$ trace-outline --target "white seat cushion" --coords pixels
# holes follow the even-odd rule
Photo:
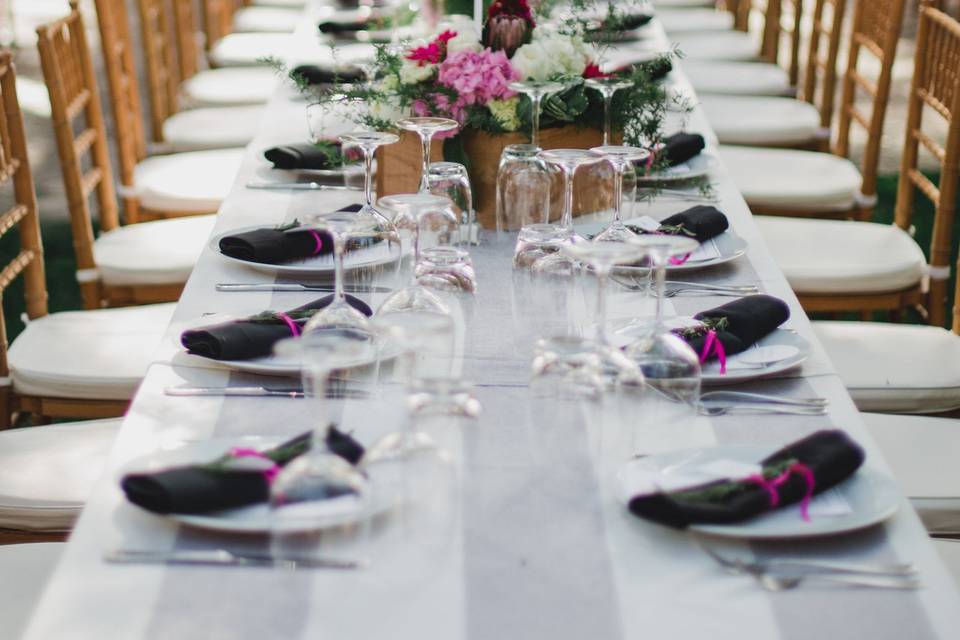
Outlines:
[[[234,15],[233,27],[235,32],[264,32],[291,33],[296,29],[302,18],[302,10],[293,8],[276,7],[252,6],[240,9]]]
[[[8,354],[14,388],[18,393],[49,397],[127,400],[132,397],[152,360],[169,323],[176,305],[171,303],[135,307],[54,313],[32,321],[14,341]]]
[[[164,142],[175,152],[242,147],[246,146],[259,129],[264,109],[261,105],[201,108],[184,110],[173,115],[163,123],[163,132]]]
[[[754,216],[771,253],[793,289],[799,294],[877,293],[903,290],[919,284],[926,272],[926,262],[922,250],[906,232],[894,225],[865,222]]]
[[[306,4],[307,0],[254,0],[250,3],[254,6],[276,7],[297,8],[302,9]]]
[[[960,533],[960,420],[943,418],[865,413],[863,417],[870,432],[880,448],[902,490],[911,500],[928,530],[935,533]]]
[[[113,286],[185,283],[198,259],[213,229],[216,219],[216,215],[204,215],[149,222],[124,226],[100,235],[94,243],[94,256],[104,284]]]
[[[831,322],[813,322],[814,328],[848,391],[860,410],[905,413],[934,413],[960,408],[960,337],[940,327],[883,323]]]
[[[785,145],[809,143],[816,140],[820,130],[820,115],[816,107],[804,101],[789,98],[773,97],[707,95],[701,97],[701,103],[707,118],[722,144],[747,145]]]
[[[734,181],[749,205],[815,212],[834,212],[852,210],[857,200],[863,180],[856,166],[848,160],[828,153],[722,145],[718,150]]]
[[[297,46],[298,42],[291,34],[269,33],[231,33],[214,44],[209,55],[211,63],[217,67],[246,66],[264,65],[264,58],[284,58],[290,50]]]
[[[717,32],[678,34],[676,38],[670,37],[671,42],[676,44],[685,59],[696,60],[703,60],[752,61],[758,59],[759,45],[750,34],[733,30],[724,32]]]
[[[196,106],[229,106],[249,104],[263,104],[268,101],[276,89],[278,78],[276,71],[267,67],[236,67],[204,70],[184,82],[181,86],[184,98],[189,103]]]
[[[728,11],[718,11],[714,9],[694,9],[668,10],[657,11],[656,16],[669,37],[675,34],[681,34],[689,32],[716,31],[731,30],[735,24],[732,13]]]
[[[5,638],[14,639],[20,638],[25,631],[35,608],[66,547],[66,542],[20,544],[0,546],[0,574],[8,578],[0,581],[0,627]]]
[[[121,422],[121,419],[80,422],[0,431],[0,528],[40,532],[64,532],[71,528],[106,465],[108,456]]]
[[[785,70],[773,64],[754,62],[709,62],[701,60],[684,60],[682,64],[684,72],[699,95],[708,94],[773,96],[782,96],[788,94],[790,90],[789,76]]]
[[[134,177],[134,190],[143,207],[157,211],[191,212],[206,213],[216,211],[229,192],[238,174],[244,153],[244,149],[224,149],[175,154],[147,158],[136,166]]]
[[[655,0],[654,5],[657,9],[664,8],[686,8],[697,7],[702,8],[715,6],[715,2],[708,0]]]
[[[957,586],[960,587],[960,540],[950,539],[933,540],[937,551]]]

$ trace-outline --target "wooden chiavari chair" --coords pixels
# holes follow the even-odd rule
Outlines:
[[[267,67],[242,67],[215,69],[201,69],[199,40],[200,34],[193,0],[171,0],[175,25],[175,37],[181,82],[180,87],[180,96],[185,106],[229,106],[265,104],[274,93],[278,78],[274,70]],[[204,0],[209,2],[218,0]]]
[[[150,110],[153,142],[170,151],[182,151],[242,147],[248,143],[258,128],[263,109],[257,105],[221,107],[203,107],[180,111],[179,70],[174,50],[176,37],[171,19],[169,0],[138,0],[142,40],[150,95]],[[98,6],[113,2],[110,12],[116,20],[127,20],[125,0],[98,0]]]
[[[0,428],[8,427],[15,412],[28,413],[43,419],[59,417],[90,418],[120,416],[148,365],[169,321],[174,305],[155,305],[125,309],[48,313],[39,220],[22,119],[17,100],[13,67],[8,52],[0,52],[0,183],[13,186],[13,206],[0,216],[0,234],[17,229],[20,241],[20,251],[0,269],[0,292],[4,292],[19,275],[24,277],[27,325],[13,343],[8,345],[6,325],[0,318]],[[84,89],[81,77],[74,75],[63,78],[72,96],[70,108],[75,111],[83,110],[95,97]],[[57,45],[71,47],[74,40],[82,40],[82,33],[63,21],[56,25],[68,34]]]
[[[761,62],[776,63],[779,54],[782,25],[782,0],[767,0],[762,4],[744,1],[738,9],[739,13],[750,15],[756,13],[762,25],[758,47],[757,40],[753,35],[736,30],[691,34],[680,34],[674,39],[686,59],[694,60],[749,62]]]
[[[733,30],[735,26],[736,9],[730,7],[728,3],[720,3],[721,6],[687,9],[673,9],[657,7],[656,15],[657,19],[664,28],[668,36],[691,32],[701,33]]]
[[[844,11],[846,3],[840,0],[817,0],[805,67],[804,80],[796,98],[761,96],[734,96],[704,95],[701,99],[702,106],[721,144],[810,149],[829,151],[831,126],[834,112],[834,99],[837,76],[837,60],[842,32]],[[799,27],[803,6],[799,1],[792,4],[790,24],[781,30],[781,35],[789,34],[791,82],[796,82],[799,76]]]
[[[177,299],[213,225],[213,216],[120,227],[118,210],[106,135],[93,67],[90,59],[79,13],[75,12],[64,19],[38,29],[38,47],[51,105],[51,112],[71,218],[74,250],[78,269],[77,274],[85,308],[96,309],[103,307],[173,301]],[[96,198],[99,220],[100,236],[95,235],[90,201],[93,194]]]
[[[919,307],[933,325],[942,326],[945,318],[946,285],[949,274],[951,239],[956,204],[957,160],[960,149],[960,116],[957,112],[957,83],[960,76],[960,50],[952,39],[955,22],[940,12],[925,15],[919,35],[894,224],[888,225],[854,221],[790,220],[757,217],[762,232],[805,308],[811,311],[862,311],[867,318],[872,311],[898,311],[907,307]],[[928,265],[920,248],[910,235],[916,191],[931,199],[937,209]],[[920,172],[917,165],[919,144],[929,149],[940,163],[940,182],[937,186]],[[944,148],[922,129],[924,111],[946,120],[949,132]],[[884,332],[896,329],[840,324],[836,331]]]
[[[116,134],[117,154],[121,186],[119,190],[124,205],[125,219],[128,223],[164,218],[215,212],[232,186],[243,156],[243,149],[229,149],[183,153],[148,157],[138,86],[138,77],[134,62],[131,38],[125,12],[116,13],[117,3],[110,0],[97,0],[99,27]],[[88,60],[92,54],[88,49],[71,52]],[[71,19],[82,20],[73,1]]]
[[[211,67],[237,67],[262,66],[264,59],[281,57],[297,45],[290,31],[273,29],[268,31],[255,30],[257,19],[255,15],[243,21],[248,23],[244,32],[236,32],[235,23],[246,10],[237,0],[200,0],[203,11],[207,56]],[[287,5],[264,5],[263,10],[281,8]],[[259,11],[261,7],[252,7]],[[302,13],[302,5],[298,11]]]
[[[857,0],[854,6],[848,63],[843,78],[844,91],[839,113],[838,133],[832,154],[799,151],[728,146],[721,147],[721,152],[734,179],[754,213],[784,216],[870,219],[876,199],[876,181],[882,132],[890,88],[891,75],[905,4],[905,0]],[[867,143],[860,169],[848,159],[850,134],[853,124],[862,125],[867,131]],[[865,55],[871,56],[882,66],[880,76],[875,82],[867,79],[858,68]],[[867,115],[857,103],[856,87],[868,93],[870,108]]]

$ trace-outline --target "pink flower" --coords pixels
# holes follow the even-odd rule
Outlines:
[[[604,73],[598,65],[592,62],[587,64],[582,75],[583,78],[603,78],[610,77],[614,74],[608,73]]]
[[[513,68],[504,52],[486,49],[480,52],[462,51],[450,55],[439,67],[438,80],[440,84],[456,91],[459,97],[453,106],[453,110],[464,110],[469,106],[477,105],[482,106],[495,99],[503,100],[514,96],[515,92],[509,90],[509,85],[512,81],[520,79],[520,74]]]
[[[446,57],[447,49],[447,42],[455,37],[458,33],[448,30],[440,34],[431,42],[427,45],[413,49],[406,56],[407,59],[418,63],[418,66],[423,66],[427,64],[438,64]]]

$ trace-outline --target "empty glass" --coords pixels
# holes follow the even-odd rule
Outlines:
[[[530,144],[514,144],[504,148],[501,156],[497,175],[496,196],[496,223],[498,233],[517,231],[528,225],[548,223],[550,219],[550,206],[552,179],[550,170],[538,155],[539,148]]]
[[[531,145],[539,149],[539,121],[543,97],[562,91],[566,87],[563,83],[552,81],[545,81],[527,80],[525,81],[517,81],[510,83],[509,88],[526,96],[531,101]]]
[[[341,104],[348,99],[340,93],[328,96],[325,96],[322,101],[309,104],[306,109],[309,138],[310,142],[316,144],[330,139],[330,136],[326,135],[327,125],[330,116],[336,105]]]
[[[421,252],[421,258],[414,268],[418,284],[452,293],[476,293],[477,280],[473,263],[468,252],[457,247],[445,246],[425,248]]]
[[[466,167],[458,163],[452,162],[435,162],[430,164],[428,177],[431,193],[446,197],[452,202],[454,210],[459,216],[460,231],[456,244],[468,245],[476,243],[474,227],[475,221],[475,212],[473,206],[473,199],[470,181]]]
[[[637,235],[624,225],[622,221],[623,196],[625,173],[628,169],[632,171],[633,162],[639,161],[649,157],[649,151],[636,147],[619,145],[605,146],[592,148],[591,150],[602,155],[610,162],[614,169],[614,178],[613,182],[614,194],[614,220],[606,229],[596,236],[595,240],[606,242],[626,242]]]
[[[546,162],[557,166],[562,169],[564,177],[564,208],[558,228],[569,236],[573,234],[574,174],[579,167],[596,163],[602,160],[603,156],[593,151],[582,149],[554,149],[541,151],[538,156]]]
[[[373,188],[373,160],[377,147],[396,143],[399,139],[397,135],[389,132],[367,131],[359,131],[341,135],[340,139],[343,144],[356,146],[361,149],[364,159],[364,192],[365,200],[363,211],[375,211],[372,200]]]
[[[363,562],[372,502],[372,488],[365,475],[344,459],[328,452],[325,441],[329,420],[326,409],[327,383],[332,371],[375,359],[376,349],[366,337],[350,330],[305,332],[301,337],[282,341],[276,345],[276,352],[285,358],[298,360],[301,364],[304,388],[310,404],[314,426],[311,447],[307,452],[292,461],[276,474],[270,485],[269,503],[271,512],[271,551],[278,559],[289,560],[321,556],[327,558]]]
[[[602,363],[598,353],[597,345],[593,341],[570,335],[543,337],[535,343],[531,372],[530,390],[535,397],[560,398],[566,399],[577,398],[597,400],[602,397],[605,385],[602,373]]]
[[[429,174],[431,140],[435,134],[455,130],[460,126],[455,120],[446,118],[432,117],[411,117],[399,120],[396,124],[399,128],[417,133],[421,140],[423,156],[421,179],[419,189],[419,193],[430,193]]]
[[[604,115],[603,146],[607,146],[611,144],[611,129],[612,131],[611,105],[614,94],[618,91],[633,86],[631,81],[615,77],[599,77],[595,78],[589,78],[584,81],[585,85],[599,92],[604,100]]]

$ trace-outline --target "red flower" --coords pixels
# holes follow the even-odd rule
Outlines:
[[[614,74],[609,73],[605,73],[601,71],[600,67],[595,63],[591,62],[585,67],[583,74],[583,78],[600,78],[609,77]]]
[[[527,0],[494,0],[488,9],[488,20],[501,15],[514,16],[522,18],[527,24],[528,28],[532,28],[536,27],[532,12]]]
[[[458,34],[453,31],[447,30],[440,34],[431,42],[427,45],[413,49],[406,56],[407,60],[416,61],[420,67],[429,64],[438,64],[445,59],[447,51],[447,43]]]

